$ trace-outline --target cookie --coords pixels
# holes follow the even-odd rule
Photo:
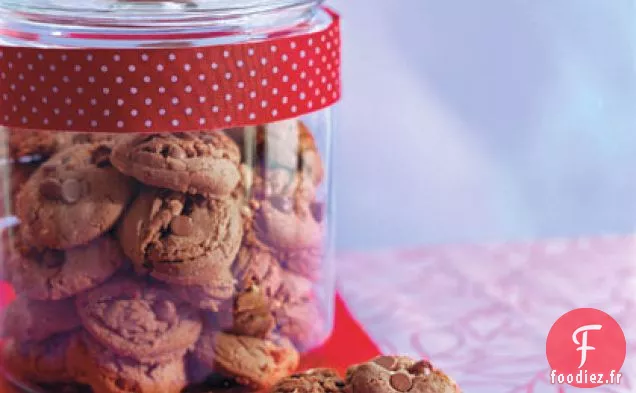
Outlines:
[[[299,154],[300,158],[299,163],[299,171],[312,180],[317,185],[322,183],[325,177],[325,170],[321,156],[314,137],[312,133],[304,122],[299,122],[300,131],[299,134]]]
[[[222,266],[215,265],[215,270],[209,270],[206,284],[200,285],[171,285],[171,290],[175,295],[188,302],[197,308],[209,311],[218,311],[221,305],[233,296],[234,292],[234,279],[229,268]]]
[[[284,378],[270,389],[270,393],[341,393],[345,385],[343,380],[334,369],[319,368],[317,369],[312,369]]]
[[[112,156],[112,162],[121,172],[136,178],[144,184],[194,194],[220,197],[229,195],[239,185],[240,177],[238,166],[240,162],[240,152],[235,142],[221,131],[214,132],[143,134],[135,135],[119,141],[115,146]]]
[[[234,300],[231,316],[232,318],[229,332],[235,335],[261,338],[265,338],[270,336],[276,326],[276,321],[273,314],[273,305],[271,300],[258,286],[254,286],[238,294]]]
[[[104,133],[91,133],[58,131],[36,130],[16,129],[7,129],[9,143],[10,155],[12,159],[17,160],[28,158],[34,159],[37,161],[45,160],[54,154],[73,145],[80,144],[108,141],[114,140],[117,136],[116,134]]]
[[[281,250],[278,255],[281,261],[281,265],[284,269],[307,278],[313,281],[318,281],[325,274],[324,269],[331,267],[327,264],[323,263],[325,256],[324,246],[317,246],[294,249]]]
[[[424,393],[459,393],[460,389],[454,381],[441,371],[437,369],[428,361],[416,361],[407,357],[393,356],[380,356],[369,362],[350,367],[347,371],[345,392],[362,392],[376,393],[399,392]]]
[[[329,328],[326,323],[325,318],[325,313],[320,310],[315,300],[298,303],[294,303],[284,304],[274,310],[274,316],[276,323],[277,332],[291,340],[297,348],[304,350],[308,350],[320,344],[322,340],[326,339],[329,332]]]
[[[251,199],[262,200],[274,197],[297,198],[310,202],[316,198],[317,188],[311,179],[295,169],[279,168],[272,168],[261,166],[252,167],[245,165],[240,166],[242,183],[247,199]]]
[[[22,187],[35,172],[38,169],[39,165],[35,163],[14,163],[8,167],[9,174],[10,178],[10,182],[9,186],[10,188],[11,204],[14,205],[16,197]]]
[[[2,350],[3,366],[9,373],[18,380],[46,383],[67,382],[71,382],[74,377],[74,372],[69,366],[68,362],[71,345],[77,334],[76,332],[72,332],[53,336],[43,341],[35,342],[34,341],[22,342],[12,339],[7,341]]]
[[[321,216],[315,214],[311,205],[300,201],[295,201],[290,198],[274,197],[259,203],[255,213],[255,229],[260,239],[270,246],[283,251],[313,248],[321,248],[323,235]]]
[[[78,317],[73,299],[69,299],[60,301],[42,301],[30,300],[23,296],[18,296],[7,308],[5,312],[3,324],[3,336],[13,338],[21,342],[28,341],[42,341],[54,335],[71,331],[77,329],[81,326],[81,322]]]
[[[77,299],[78,312],[86,329],[99,342],[119,355],[129,357],[139,361],[155,360],[159,358],[181,355],[196,342],[201,331],[201,322],[199,314],[193,307],[178,298],[166,287],[131,278],[117,277],[100,287],[79,295]]]
[[[67,145],[67,140],[64,136],[64,132],[39,130],[32,130],[9,128],[5,130],[8,134],[10,157],[15,160],[19,160],[25,158],[45,159],[56,153],[61,148]]]
[[[329,328],[325,320],[326,312],[320,309],[319,300],[314,296],[313,283],[305,277],[283,270],[282,277],[282,283],[275,297],[273,312],[278,332],[287,337],[300,349],[308,349],[320,343],[327,335]]]
[[[34,300],[58,300],[65,299],[92,288],[106,281],[124,264],[125,258],[120,249],[118,242],[109,236],[101,237],[85,245],[66,250],[39,250],[29,246],[19,236],[13,237],[14,244],[7,260],[7,276],[15,288],[16,292]]]
[[[205,285],[211,275],[215,275],[219,268],[230,267],[238,251],[243,233],[242,220],[238,202],[233,199],[208,199],[202,196],[186,194],[173,191],[150,188],[145,188],[134,202],[122,221],[118,233],[124,251],[134,263],[139,272],[148,272],[156,278],[176,284],[190,285],[195,284]]]
[[[123,137],[122,134],[105,133],[97,132],[66,132],[64,140],[66,142],[62,144],[62,148],[68,147],[72,145],[83,144],[89,144],[101,142],[115,142],[119,138]]]
[[[270,387],[280,379],[291,373],[297,368],[299,360],[299,354],[287,339],[281,338],[264,339],[242,336],[238,336],[219,332],[207,331],[200,338],[194,350],[194,354],[202,362],[216,371],[234,378],[241,384],[259,389]]]
[[[226,131],[243,149],[243,162],[254,167],[283,168],[298,171],[308,176],[316,185],[323,181],[324,175],[324,169],[318,148],[312,133],[304,123],[296,119],[291,119],[253,127],[236,128]]]
[[[110,146],[106,143],[79,145],[66,149],[52,157],[35,172],[19,192],[16,199],[16,213],[22,222],[21,230],[32,245],[55,249],[66,249],[85,244],[105,233],[114,225],[132,197],[134,189],[134,182],[113,168],[109,162]]]
[[[305,277],[282,269],[281,276],[281,285],[275,295],[275,299],[282,303],[302,303],[314,298],[313,293],[313,282]]]
[[[78,380],[91,386],[94,393],[179,393],[187,385],[187,380],[184,359],[180,357],[158,361],[150,360],[146,362],[141,362],[127,357],[123,357],[103,346],[84,333],[77,342],[70,356],[69,361],[78,372]]]
[[[282,270],[278,261],[274,255],[274,251],[258,240],[253,232],[248,229],[245,233],[243,241],[233,265],[232,269],[237,282],[237,288],[241,291],[250,288],[255,285],[259,287],[264,294],[268,297],[274,297],[279,290],[282,284]]]

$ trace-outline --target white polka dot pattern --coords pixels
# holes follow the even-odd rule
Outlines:
[[[327,29],[307,34],[265,40],[259,42],[197,48],[144,48],[128,50],[104,49],[77,49],[0,47],[0,124],[10,127],[59,130],[109,132],[182,131],[223,128],[267,123],[303,115],[332,105],[340,99],[340,36],[338,15],[333,14],[333,21]]]

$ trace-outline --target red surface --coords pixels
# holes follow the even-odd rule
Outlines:
[[[305,369],[317,367],[330,367],[338,369],[343,375],[349,365],[363,362],[380,354],[379,350],[359,324],[352,316],[341,297],[337,296],[336,302],[335,325],[334,330],[332,335],[323,346],[302,358],[301,369]]]

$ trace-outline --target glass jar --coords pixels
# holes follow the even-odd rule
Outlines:
[[[331,332],[334,300],[334,269],[331,249],[331,109],[340,97],[338,16],[314,0],[95,0],[0,0],[0,114],[3,175],[2,276],[13,290],[2,320],[2,365],[7,379],[29,392],[88,391],[99,393],[174,393],[237,386],[264,389],[297,368],[301,354],[321,344]]]

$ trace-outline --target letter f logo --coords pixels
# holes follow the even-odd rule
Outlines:
[[[597,348],[588,345],[588,332],[593,330],[598,331],[602,329],[602,325],[586,325],[588,326],[583,326],[575,330],[572,336],[572,341],[577,345],[581,345],[577,349],[577,351],[581,351],[581,362],[578,368],[582,368],[585,364],[587,359],[587,352]],[[582,333],[582,339],[579,343],[578,337],[579,333]]]

